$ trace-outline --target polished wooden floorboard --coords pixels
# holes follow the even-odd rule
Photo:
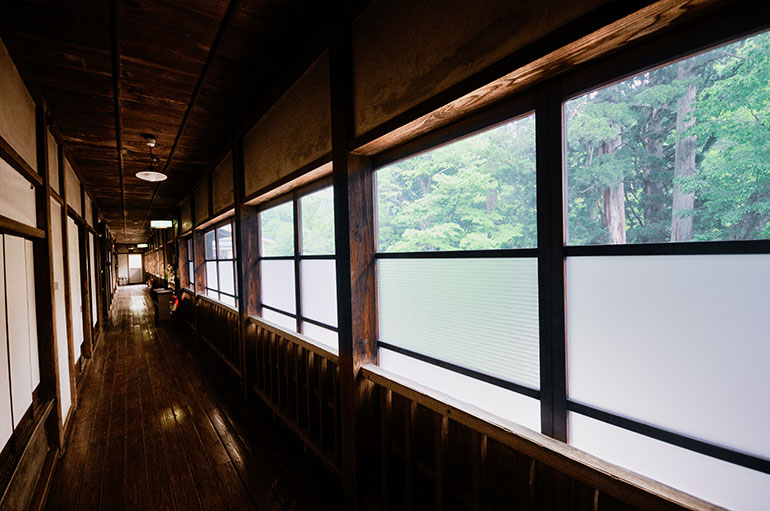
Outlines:
[[[185,350],[171,329],[157,328],[152,317],[152,306],[145,286],[119,287],[108,325],[79,388],[79,405],[71,420],[67,450],[58,463],[46,505],[50,510],[252,510],[306,509],[311,507],[272,449],[256,440],[238,420],[239,413],[204,377],[195,357]]]

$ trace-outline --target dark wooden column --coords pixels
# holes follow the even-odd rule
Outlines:
[[[335,221],[337,300],[339,330],[340,390],[344,507],[348,510],[358,509],[358,473],[365,468],[357,462],[357,390],[356,379],[361,365],[376,361],[376,322],[374,294],[374,215],[371,166],[368,159],[351,155],[348,149],[352,134],[351,75],[349,33],[345,28],[336,34],[330,51],[334,203]]]
[[[82,354],[85,359],[91,359],[93,351],[93,342],[91,316],[91,292],[89,284],[88,257],[88,227],[85,222],[78,229],[78,235],[80,258],[79,264],[80,268],[80,274],[81,298],[83,331],[84,337],[82,350]],[[81,206],[85,211],[85,206],[83,201],[82,184],[81,185]]]
[[[259,278],[257,260],[257,246],[255,236],[256,208],[242,205],[245,195],[244,166],[242,143],[242,137],[236,137],[232,147],[234,204],[235,206],[234,233],[236,252],[236,282],[238,298],[239,322],[241,385],[242,398],[247,399],[249,392],[249,369],[250,351],[247,343],[248,315],[257,313],[256,306],[259,290]]]
[[[71,288],[69,265],[68,211],[66,199],[66,192],[67,188],[65,176],[64,151],[63,147],[60,143],[58,147],[59,171],[60,180],[59,183],[60,196],[62,200],[61,222],[62,224],[62,254],[58,255],[54,254],[55,257],[63,257],[63,276],[65,295],[65,318],[67,330],[67,339],[71,394],[72,408],[68,416],[73,416],[74,409],[78,406],[77,386],[76,382],[79,374],[79,366],[78,362],[74,357],[74,337],[72,321]]]
[[[61,400],[60,396],[57,348],[55,333],[55,309],[53,267],[52,261],[54,257],[52,243],[50,189],[46,112],[44,106],[38,106],[36,114],[37,164],[39,174],[43,179],[43,185],[36,188],[37,218],[37,227],[45,231],[46,239],[34,241],[35,292],[40,374],[41,379],[38,391],[41,401],[55,399],[58,405]],[[63,425],[60,407],[56,405],[48,420],[48,435],[49,445],[53,448],[58,448],[64,444]]]

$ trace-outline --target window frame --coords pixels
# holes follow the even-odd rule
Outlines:
[[[230,217],[200,232],[204,242],[203,261],[205,281],[200,294],[234,309],[238,309],[239,290],[237,283],[237,274],[238,254],[235,237],[235,217]],[[231,236],[233,248],[233,259],[225,259],[219,258],[219,239],[216,232],[221,228],[228,225],[231,227]],[[235,293],[234,295],[220,290],[220,275],[219,262],[231,262],[233,266],[233,278]],[[215,248],[215,259],[209,259],[206,257],[205,244],[205,237],[209,232],[214,232]],[[207,262],[214,262],[217,270],[217,288],[213,288],[209,286],[209,281],[207,267]],[[233,299],[235,305],[231,305],[221,300],[221,294]],[[208,295],[208,291],[217,292],[217,298]]]
[[[318,255],[304,255],[300,252],[302,247],[301,230],[301,211],[300,202],[303,197],[328,188],[332,189],[332,177],[326,177],[292,191],[257,206],[258,223],[258,232],[257,241],[258,245],[257,260],[259,267],[260,279],[262,278],[262,261],[293,261],[295,312],[293,313],[263,302],[262,287],[260,280],[260,295],[258,298],[257,309],[259,316],[263,317],[263,309],[289,317],[295,321],[295,331],[303,335],[303,324],[306,322],[321,328],[329,330],[339,335],[339,327],[309,318],[303,314],[301,289],[302,281],[301,262],[307,260],[325,260],[336,261],[337,256],[335,247],[335,253]],[[292,203],[293,231],[293,254],[282,256],[263,256],[262,241],[261,214],[265,211],[288,203]],[[315,343],[319,343],[325,346],[323,342],[310,338]]]
[[[694,29],[686,32],[673,31],[613,53],[606,58],[576,66],[496,105],[371,156],[371,174],[391,163],[414,156],[509,121],[524,114],[522,105],[531,104],[536,117],[536,177],[538,246],[534,249],[514,249],[467,251],[381,253],[374,239],[374,260],[404,258],[537,257],[540,318],[540,376],[541,432],[564,442],[568,442],[568,412],[574,412],[678,447],[770,475],[770,460],[705,441],[570,400],[567,392],[565,274],[566,257],[636,255],[770,254],[770,240],[695,241],[612,245],[567,245],[565,224],[567,220],[566,169],[566,124],[563,116],[564,106],[570,99],[641,73],[768,30],[770,26],[767,21],[740,19],[723,19],[717,26],[704,21],[691,23]],[[377,336],[374,345],[447,369],[526,395],[532,389],[512,388],[487,375],[382,342]],[[369,188],[375,208],[378,202],[374,185]],[[710,30],[697,30],[704,22]]]

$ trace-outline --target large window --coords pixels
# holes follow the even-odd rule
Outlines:
[[[564,103],[566,151],[566,333],[569,442],[582,449],[721,505],[742,509],[758,509],[770,500],[770,296],[770,255],[766,241],[770,236],[770,33],[764,33],[641,73],[603,88],[579,92]]]
[[[540,420],[538,403],[540,382],[536,195],[535,114],[529,114],[499,126],[375,171],[377,215],[377,287],[381,365],[440,389],[469,388],[468,399],[539,430]],[[511,406],[504,410],[482,397],[494,394],[489,384],[521,394],[521,399],[497,401]]]
[[[205,262],[205,294],[210,297],[233,307],[237,307],[237,292],[235,268],[236,255],[233,234],[233,223],[229,223],[207,231],[204,236],[205,248],[204,256]]]
[[[261,297],[260,306],[262,316],[267,320],[336,348],[338,343],[337,326],[333,196],[331,186],[316,191],[293,195],[290,200],[263,210],[259,213]]]
[[[763,33],[607,84],[606,66],[578,71],[541,95],[548,125],[539,144],[548,150],[535,154],[535,114],[376,169],[378,345],[381,365],[500,415],[568,441],[577,447],[730,509],[760,509],[770,498],[770,196],[770,33]],[[562,112],[563,134],[551,129],[557,122],[553,112]]]

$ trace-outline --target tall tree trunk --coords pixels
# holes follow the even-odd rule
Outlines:
[[[621,179],[620,182],[611,186],[605,188],[603,192],[603,199],[602,222],[609,234],[609,244],[626,244],[625,195],[624,184]],[[620,146],[622,142],[621,135],[620,134],[613,140],[603,143],[599,149],[599,154],[614,154]]]
[[[644,220],[645,225],[651,227],[663,221],[663,203],[662,198],[664,187],[662,179],[664,153],[662,132],[662,123],[659,110],[654,110],[651,119],[648,124],[648,135],[645,139],[646,148],[651,157],[649,163],[643,173],[643,191],[645,199]]]
[[[677,178],[695,175],[696,169],[695,162],[696,158],[695,135],[684,137],[680,136],[685,130],[693,125],[695,120],[692,114],[695,107],[696,95],[696,87],[694,83],[688,83],[686,93],[678,99],[676,125],[678,139],[675,148],[674,183],[672,210],[671,241],[688,241],[693,239],[693,220],[691,215],[682,216],[683,213],[690,213],[694,207],[695,196],[694,192],[682,193],[680,184],[676,183]],[[691,63],[685,62],[679,63],[678,72],[678,80],[686,80],[694,77],[694,69]]]

